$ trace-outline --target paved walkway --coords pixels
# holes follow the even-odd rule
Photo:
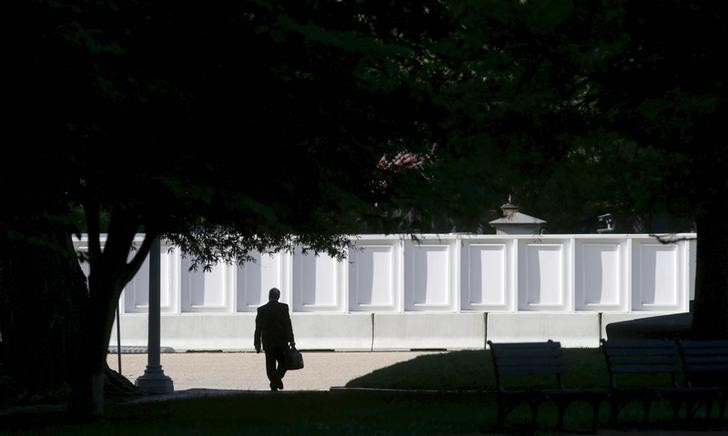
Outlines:
[[[263,353],[163,353],[160,357],[162,367],[165,374],[172,378],[175,390],[180,391],[192,389],[236,390],[269,390],[268,382],[265,372],[265,359]],[[378,369],[415,358],[420,355],[433,353],[419,352],[304,352],[304,360],[305,366],[304,370],[289,371],[284,378],[285,390],[328,390],[332,387],[343,386],[349,381]],[[147,354],[122,354],[122,374],[133,382],[144,373],[147,361]],[[118,370],[117,354],[109,354],[108,363],[112,369]]]

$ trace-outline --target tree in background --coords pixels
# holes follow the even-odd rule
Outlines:
[[[701,337],[728,337],[728,229],[721,218],[720,199],[728,195],[728,150],[726,146],[724,68],[722,64],[728,7],[722,3],[670,0],[648,5],[638,2],[616,2],[607,4],[609,13],[600,20],[599,45],[593,49],[587,76],[590,84],[586,98],[599,115],[600,125],[631,149],[644,183],[636,186],[633,195],[643,198],[642,205],[657,207],[694,219],[698,234],[696,293],[693,322],[693,333]]]
[[[728,337],[728,232],[721,216],[720,201],[728,192],[724,89],[725,70],[721,61],[726,30],[726,6],[722,3],[675,0],[657,2],[601,1],[562,1],[550,2],[522,1],[448,2],[450,14],[459,25],[431,48],[440,63],[434,63],[433,100],[447,110],[437,130],[444,133],[438,144],[442,154],[431,174],[436,186],[452,204],[444,213],[459,220],[463,230],[471,230],[510,193],[533,213],[549,221],[549,230],[573,232],[588,228],[598,213],[613,212],[621,232],[687,231],[695,225],[699,234],[696,291],[693,331],[700,337]],[[670,217],[659,229],[654,227],[654,217]]]

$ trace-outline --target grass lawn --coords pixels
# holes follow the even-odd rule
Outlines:
[[[110,406],[104,418],[92,423],[74,423],[57,416],[18,416],[0,424],[0,432],[31,432],[36,434],[318,434],[468,434],[493,431],[496,409],[492,368],[489,353],[482,351],[462,351],[424,356],[379,370],[350,382],[347,387],[413,389],[432,389],[440,392],[424,393],[342,391],[324,392],[254,392],[231,396],[172,400],[139,404],[119,404]],[[591,387],[606,386],[607,379],[602,357],[597,349],[572,349],[565,352],[569,371],[564,383],[568,386]],[[637,404],[627,408],[620,416],[620,429],[728,429],[724,422],[700,420],[696,423],[673,422],[669,404],[657,403],[653,407],[648,427],[641,426],[641,406]],[[587,404],[575,403],[566,412],[566,431],[587,433],[590,429],[591,409]],[[516,433],[528,430],[530,412],[526,406],[519,406],[507,419],[507,432]],[[538,427],[545,434],[554,430],[556,418],[555,407],[548,403],[542,406]],[[607,426],[609,408],[605,402],[600,411],[601,426]],[[528,384],[536,384],[538,380],[522,381]]]
[[[460,351],[420,356],[412,360],[396,364],[350,381],[346,387],[365,387],[407,389],[460,390],[495,390],[494,372],[490,351]],[[599,349],[581,349],[564,349],[565,360],[569,369],[563,380],[566,387],[608,387],[607,371],[603,355]],[[523,384],[533,385],[540,383],[538,379],[523,379]]]

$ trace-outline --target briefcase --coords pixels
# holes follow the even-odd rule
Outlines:
[[[291,347],[291,349],[287,351],[285,358],[285,362],[287,370],[296,370],[304,368],[304,364],[302,354],[295,347]]]

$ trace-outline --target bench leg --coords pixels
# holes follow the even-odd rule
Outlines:
[[[679,419],[680,410],[682,402],[678,399],[676,399],[672,401],[673,411],[673,417],[674,421]]]
[[[584,399],[591,404],[592,410],[592,433],[596,433],[598,425],[599,419],[599,410],[601,402],[599,399]],[[563,428],[566,410],[571,402],[562,400],[556,402],[557,407],[558,411],[558,418],[557,423],[556,430],[559,431],[563,430]]]
[[[558,401],[557,403],[556,401],[558,415],[556,428],[558,432],[559,431],[563,429],[563,423],[564,419],[565,411],[568,406],[568,402],[564,401]]]
[[[696,418],[701,405],[700,400],[695,399],[691,398],[686,401],[686,418],[689,420],[693,420]],[[708,413],[707,411],[710,406],[708,401],[706,404],[706,413]]]
[[[518,401],[514,401],[509,398],[502,398],[497,401],[497,420],[496,427],[497,431],[503,431],[505,424],[505,420],[507,416],[513,409],[517,407],[521,403]]]
[[[502,431],[503,429],[504,421],[506,412],[504,406],[501,401],[497,401],[497,415],[496,430],[498,431]]]
[[[644,401],[644,409],[643,422],[646,423],[648,422],[651,408],[652,400],[648,399]]]
[[[537,425],[539,408],[540,402],[539,400],[535,400],[530,402],[531,409],[532,415],[532,428],[535,429]]]
[[[620,407],[621,405],[619,401],[613,399],[611,400],[610,401],[610,425],[614,426],[617,424],[619,411],[620,411]]]
[[[599,419],[599,410],[601,401],[597,399],[598,400],[592,400],[592,409],[593,414],[592,419],[592,433],[596,433],[598,425]]]
[[[706,401],[706,419],[710,419],[712,414],[712,406],[713,400],[710,398],[709,397]]]

